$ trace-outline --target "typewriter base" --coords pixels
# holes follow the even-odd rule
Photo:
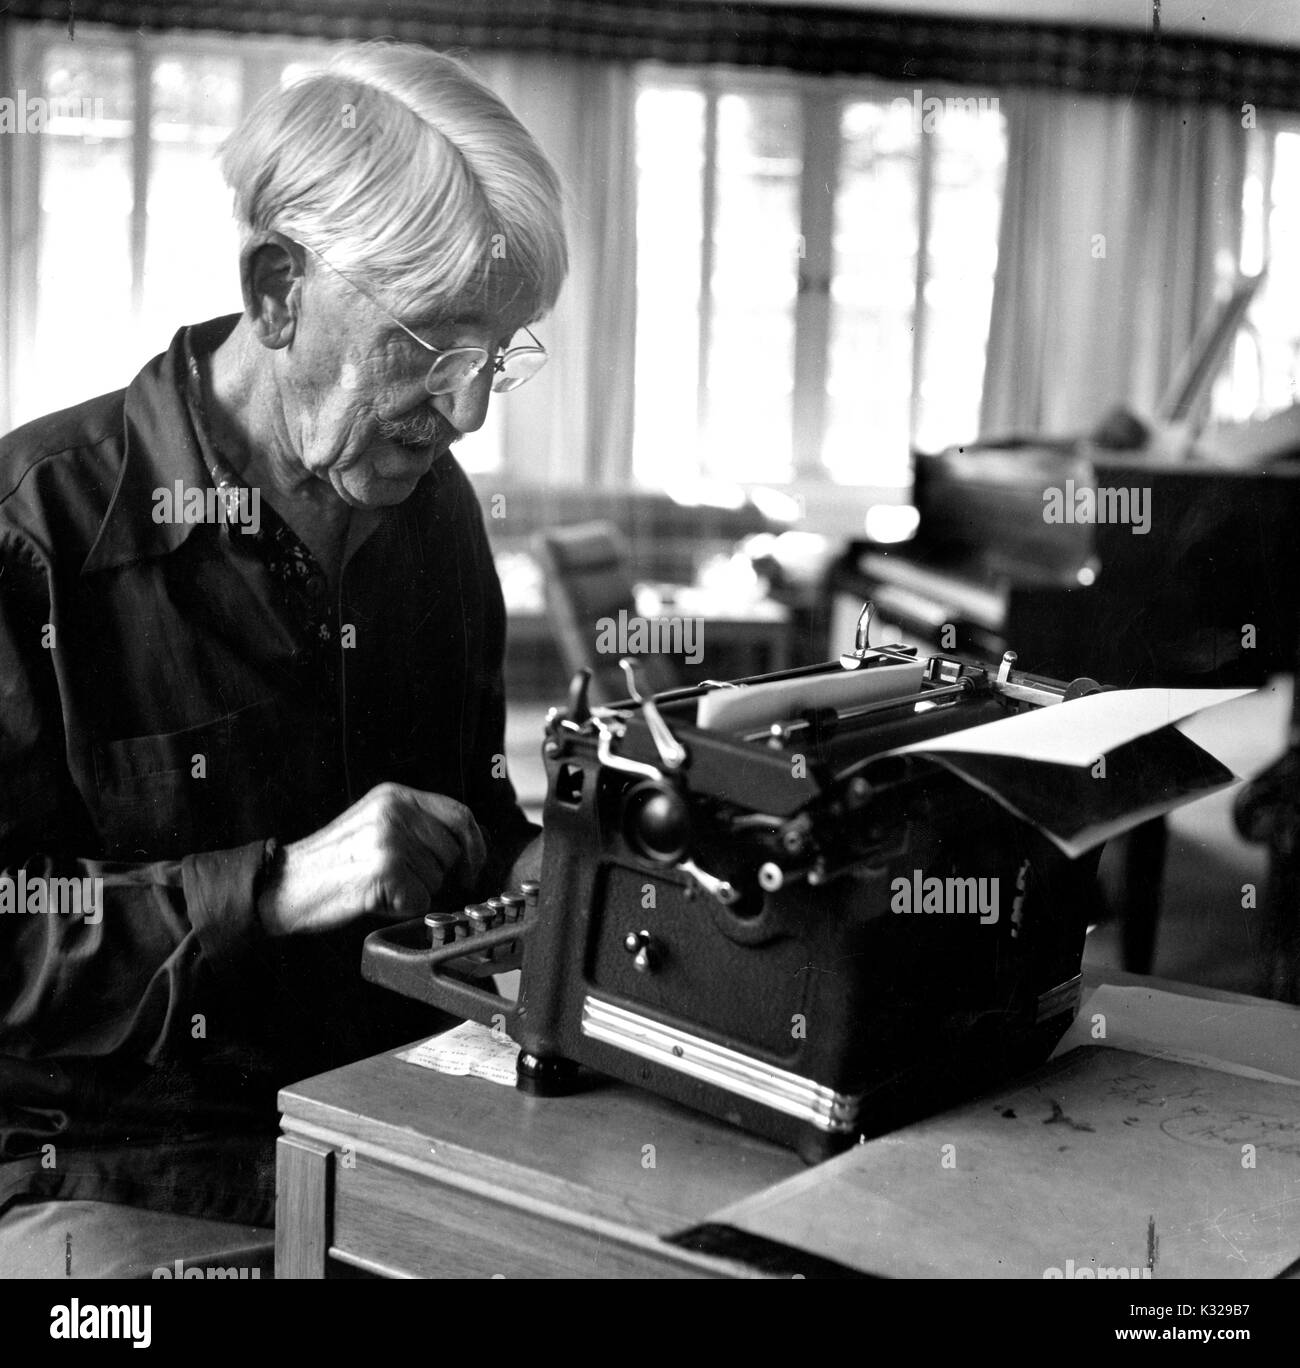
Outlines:
[[[879,1079],[861,1093],[838,1095],[857,1118],[837,1129],[829,1129],[695,1079],[653,1061],[627,1055],[622,1060],[591,1062],[592,1068],[644,1088],[795,1151],[806,1165],[816,1165],[862,1142],[961,1103],[1045,1062],[1075,1017],[1071,1009],[1026,1030],[992,1030],[965,1035],[940,1064],[932,1061],[890,1078]],[[559,1098],[585,1090],[585,1066],[560,1055],[534,1055],[522,1050],[517,1065],[516,1088],[531,1096]]]
[[[584,1085],[580,1077],[577,1064],[561,1056],[537,1056],[521,1050],[516,1065],[516,1088],[527,1095],[546,1098],[562,1097],[583,1090]]]

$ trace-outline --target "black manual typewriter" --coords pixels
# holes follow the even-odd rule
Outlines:
[[[376,932],[366,942],[362,971],[369,980],[505,1032],[519,1045],[518,1087],[552,1097],[582,1086],[579,1066],[641,1086],[796,1149],[809,1163],[1044,1061],[1075,1015],[1101,840],[1232,779],[1221,765],[1169,726],[1117,748],[1083,771],[1011,755],[941,754],[944,738],[1041,708],[1069,709],[1102,689],[1088,678],[1066,684],[1017,671],[1010,653],[997,666],[868,643],[865,612],[853,651],[826,664],[641,699],[628,661],[629,701],[592,709],[583,673],[548,719],[543,749],[548,776],[541,885]],[[494,991],[491,976],[521,968],[517,1003]]]

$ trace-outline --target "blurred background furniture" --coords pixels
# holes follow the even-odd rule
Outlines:
[[[1281,1001],[1300,1004],[1300,688],[1294,689],[1287,748],[1281,758],[1243,788],[1237,796],[1233,811],[1237,828],[1247,840],[1267,845],[1269,853],[1269,871],[1262,899],[1263,981],[1260,991]],[[1296,679],[1300,682],[1300,653],[1298,649]]]
[[[590,699],[604,704],[628,697],[627,681],[619,665],[621,652],[599,650],[600,623],[618,624],[637,615],[632,566],[626,541],[612,524],[603,521],[545,530],[537,534],[533,545],[544,573],[546,607],[566,673],[570,676],[585,666],[592,671]],[[680,686],[684,682],[670,655],[650,654],[638,656],[638,687],[645,692],[663,692]]]

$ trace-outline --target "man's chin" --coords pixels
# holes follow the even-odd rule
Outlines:
[[[351,506],[361,508],[387,506],[402,502],[412,494],[419,482],[433,465],[434,452],[431,446],[419,452],[410,448],[401,448],[404,458],[401,462],[380,460],[361,463],[347,470],[331,472],[331,484],[342,500]]]

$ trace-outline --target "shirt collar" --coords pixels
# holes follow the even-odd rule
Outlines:
[[[240,315],[231,315],[178,331],[167,351],[152,359],[128,386],[124,397],[122,467],[109,506],[81,572],[87,574],[170,553],[184,543],[196,525],[176,520],[154,521],[153,513],[157,491],[172,491],[179,480],[184,488],[207,487],[212,481],[190,415],[186,397],[188,374],[186,356],[187,347],[199,355],[216,349],[234,329]]]
[[[221,470],[237,483],[239,478],[218,461],[210,442],[197,432],[188,399],[190,357],[212,353],[233,331],[240,317],[237,313],[179,330],[167,351],[152,359],[124,392],[124,461],[112,498],[81,572],[88,574],[171,553],[185,542],[196,524],[173,520],[157,522],[152,517],[158,490],[173,491],[178,480],[186,489],[219,483]],[[421,497],[433,498],[455,463],[450,451],[436,461],[406,505],[415,505]],[[376,510],[375,525],[395,515],[397,509]]]

